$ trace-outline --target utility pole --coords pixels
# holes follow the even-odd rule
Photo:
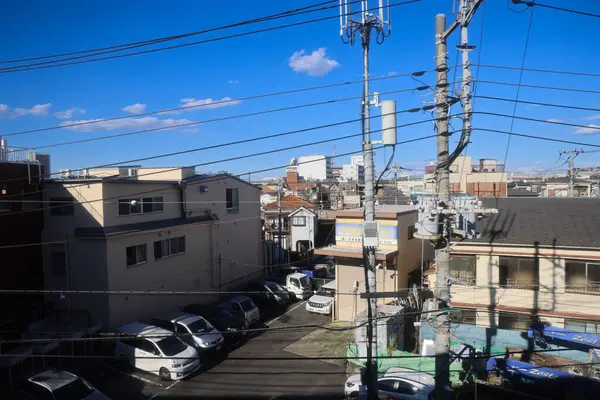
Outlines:
[[[452,214],[456,212],[450,202],[450,183],[449,178],[450,158],[449,149],[448,114],[450,105],[448,101],[447,60],[447,39],[451,33],[459,27],[461,28],[461,40],[458,48],[462,53],[462,84],[460,96],[464,108],[463,133],[462,142],[459,146],[466,146],[470,139],[472,110],[470,89],[471,77],[469,56],[468,52],[475,47],[468,44],[468,25],[477,9],[483,0],[460,0],[460,6],[457,18],[447,30],[446,25],[446,18],[444,14],[436,14],[436,88],[435,99],[437,118],[436,126],[437,134],[437,166],[435,174],[435,179],[438,203],[436,207],[439,212],[439,225],[441,229],[441,234],[435,241],[435,256],[437,272],[436,289],[436,296],[439,310],[444,310],[448,308],[450,303],[450,254],[449,248],[452,226]],[[444,400],[450,398],[449,387],[449,334],[450,320],[447,312],[440,312],[436,318],[435,373],[435,396],[437,400]]]
[[[581,149],[571,149],[567,150],[561,150],[559,155],[567,154],[569,158],[568,159],[569,166],[568,181],[569,186],[568,197],[574,197],[574,185],[575,181],[574,168],[574,158],[578,155],[585,152]]]
[[[436,90],[435,97],[437,120],[436,124],[437,132],[437,167],[435,175],[436,186],[439,202],[438,207],[447,208],[449,201],[449,167],[446,163],[449,157],[448,117],[447,48],[446,16],[439,13],[436,17]],[[436,325],[437,325],[435,345],[435,399],[442,400],[449,398],[449,394],[446,387],[449,383],[449,327],[448,314],[442,313],[437,317]],[[439,309],[446,309],[450,299],[450,287],[444,281],[450,270],[448,226],[445,215],[441,213],[440,220],[442,234],[435,244],[435,256],[437,272],[436,289],[436,295]]]
[[[379,0],[378,9],[380,15],[376,16],[369,12],[369,0],[361,0],[361,12],[351,12],[351,2],[347,0],[340,0],[340,35],[344,43],[354,44],[357,31],[361,40],[363,60],[363,96],[361,110],[363,141],[362,146],[364,159],[365,179],[364,198],[363,246],[365,275],[365,293],[376,293],[376,276],[375,253],[377,245],[377,227],[375,219],[373,146],[370,130],[370,106],[379,102],[371,103],[369,88],[369,53],[372,31],[375,30],[377,42],[381,44],[391,31],[389,12],[389,7],[383,7],[383,0]],[[378,398],[377,379],[377,323],[374,319],[377,315],[377,298],[367,298],[367,315],[368,319],[367,332],[368,339],[366,373],[367,398],[370,400]],[[387,13],[387,18],[384,17],[384,8]]]

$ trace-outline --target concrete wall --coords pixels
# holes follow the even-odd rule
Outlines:
[[[195,167],[184,167],[180,168],[176,167],[164,167],[160,168],[140,168],[138,171],[138,180],[167,180],[180,181],[184,179],[188,178],[194,175],[195,171]]]
[[[427,261],[434,259],[434,252],[432,247],[428,241],[424,241],[418,238],[408,239],[408,227],[416,225],[417,219],[417,212],[414,213],[398,215],[398,255],[397,259],[398,273],[398,288],[406,288],[408,284],[408,275],[410,271],[421,267],[421,263],[425,261],[425,268],[427,265]]]
[[[46,221],[45,230],[51,229],[60,232],[71,230],[76,226],[83,227],[95,227],[104,225],[104,205],[102,201],[103,197],[103,183],[99,182],[92,182],[86,185],[79,183],[66,184],[60,183],[55,183],[45,184],[44,189],[44,199],[46,207],[50,206],[50,202],[52,198],[72,198],[74,204],[81,203],[74,206],[74,212],[72,216],[51,216],[51,209],[46,208],[45,217]]]
[[[213,222],[203,223],[113,238],[106,240],[107,253],[108,287],[112,290],[195,291],[215,291],[213,281],[216,268],[216,255],[212,248]],[[113,328],[123,323],[134,321],[144,317],[175,309],[176,307],[196,302],[207,302],[215,300],[215,296],[191,295],[167,295],[114,295],[110,297],[110,305],[109,326]],[[154,259],[153,243],[158,240],[186,236],[186,253],[156,260]],[[147,248],[147,263],[129,267],[126,264],[126,246],[145,244]]]
[[[315,241],[318,229],[317,218],[315,214],[302,208],[300,211],[289,217],[289,224],[291,231],[290,244],[293,251],[297,251],[297,241],[311,241],[311,248],[315,248]],[[306,226],[294,226],[292,222],[294,216],[302,216],[306,218]]]

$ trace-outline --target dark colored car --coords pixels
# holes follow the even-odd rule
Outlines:
[[[222,333],[226,340],[236,337],[242,336],[246,334],[245,329],[248,329],[248,323],[244,318],[223,308],[217,306],[211,305],[192,304],[184,307],[183,311],[201,316],[208,321]],[[238,332],[238,334],[231,333],[233,332]]]
[[[247,291],[252,292],[247,295],[252,298],[255,304],[262,306],[286,306],[290,301],[290,297],[288,291],[281,285],[274,282],[267,281],[265,282],[252,282],[248,284]]]

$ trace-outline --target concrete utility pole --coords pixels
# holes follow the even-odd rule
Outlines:
[[[450,255],[449,247],[452,225],[450,203],[448,111],[449,113],[447,71],[447,38],[456,28],[461,27],[461,41],[458,48],[462,53],[462,84],[460,97],[464,108],[463,130],[467,144],[470,137],[472,112],[470,88],[471,78],[469,56],[468,52],[475,47],[468,44],[468,25],[477,9],[483,0],[460,0],[460,6],[457,18],[447,30],[445,14],[437,14],[436,19],[436,93],[435,98],[437,117],[436,127],[437,133],[437,164],[435,179],[438,201],[437,207],[443,211],[439,213],[439,221],[441,228],[440,238],[435,241],[435,255],[437,272],[436,289],[436,295],[438,303],[438,309],[443,310],[449,308],[450,298]],[[444,400],[450,398],[449,387],[449,332],[450,322],[448,313],[442,312],[436,318],[435,396],[437,400]]]
[[[568,173],[569,186],[568,197],[574,197],[574,186],[575,182],[574,167],[574,158],[578,155],[585,152],[581,149],[570,149],[568,150],[561,150],[559,155],[567,154],[569,158],[568,160],[569,164],[569,175]]]
[[[384,7],[382,0],[378,2],[379,15],[369,12],[369,0],[360,1],[361,7],[361,12],[352,12],[351,7],[352,2],[347,0],[340,0],[340,35],[344,43],[354,44],[356,33],[360,35],[363,57],[363,95],[361,112],[363,133],[363,141],[362,146],[364,159],[365,179],[364,200],[363,246],[366,288],[366,293],[376,293],[376,276],[375,253],[377,246],[377,226],[375,220],[374,176],[373,151],[370,129],[370,105],[378,105],[378,101],[371,102],[369,88],[369,53],[372,31],[375,30],[377,42],[381,43],[390,34],[389,7]],[[368,321],[367,332],[368,340],[366,374],[367,397],[369,400],[378,398],[377,371],[377,324],[375,319],[377,315],[377,298],[367,298],[367,313]],[[387,18],[384,17],[384,11],[387,12]]]
[[[437,132],[437,162],[438,166],[435,173],[436,187],[440,207],[448,208],[450,187],[449,180],[449,165],[445,164],[449,157],[448,116],[447,49],[446,18],[444,14],[437,14],[436,19],[436,92],[435,97],[437,120],[436,126]],[[435,399],[442,400],[449,398],[449,394],[446,388],[449,383],[449,333],[448,314],[442,313],[437,318],[437,326],[435,346],[435,368],[436,372],[435,387]],[[450,288],[445,282],[445,278],[450,272],[449,247],[449,233],[445,215],[441,213],[440,218],[442,234],[435,244],[435,256],[437,272],[436,289],[436,295],[439,309],[447,308],[450,298]]]
[[[281,257],[283,256],[282,249],[282,224],[281,201],[282,179],[283,178],[279,178],[278,185],[278,244],[279,250],[278,252],[279,256],[278,256],[280,268],[281,270]]]

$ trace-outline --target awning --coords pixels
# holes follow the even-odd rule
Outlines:
[[[594,335],[594,334],[574,332],[575,331],[542,324],[535,324],[537,325],[532,325],[528,331],[528,337],[532,338],[536,338],[540,337],[546,340],[548,339],[561,340],[565,342],[575,343],[579,345],[584,345],[593,348],[600,348],[600,336]]]
[[[333,245],[328,246],[320,248],[314,250],[314,255],[324,255],[329,256],[349,258],[356,259],[363,259],[363,254],[362,249],[354,247],[348,247]],[[399,251],[396,250],[377,250],[375,254],[376,260],[390,262],[394,263]]]

